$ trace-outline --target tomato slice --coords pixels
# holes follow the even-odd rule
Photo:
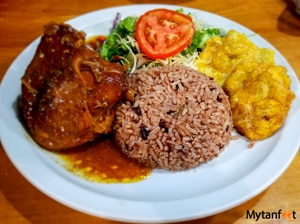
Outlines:
[[[175,55],[183,50],[191,43],[195,30],[194,24],[191,17],[178,12],[166,9],[156,9],[147,12],[138,19],[136,26],[136,38],[139,45],[141,49],[149,58],[156,59],[164,59]]]

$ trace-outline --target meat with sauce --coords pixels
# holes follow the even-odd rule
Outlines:
[[[44,32],[35,54],[24,75],[21,79],[22,83],[22,91],[20,103],[21,110],[30,131],[35,141],[40,145],[51,150],[60,150],[80,145],[93,140],[101,134],[106,134],[111,131],[111,127],[115,114],[115,107],[123,97],[126,91],[127,87],[125,79],[125,72],[122,66],[118,64],[113,64],[102,59],[97,52],[89,47],[85,41],[85,33],[77,31],[71,25],[51,23],[44,27]]]

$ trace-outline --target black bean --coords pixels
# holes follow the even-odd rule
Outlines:
[[[229,125],[227,125],[226,128],[226,132],[230,131],[229,130]]]
[[[217,90],[217,88],[215,87],[209,87],[209,89],[211,92]]]
[[[170,114],[177,112],[175,111],[171,110],[167,112],[168,115],[172,115]]]
[[[149,131],[147,127],[143,125],[143,127],[142,125],[140,130],[141,136],[143,140],[147,140],[148,134],[149,136]]]
[[[217,97],[217,101],[220,102],[222,102],[223,101],[222,96],[221,98],[219,94]]]
[[[162,120],[159,122],[159,127],[165,130],[163,131],[166,133],[168,133],[168,129],[166,121]]]
[[[142,113],[141,108],[138,106],[137,107],[133,107],[132,109],[139,117]]]

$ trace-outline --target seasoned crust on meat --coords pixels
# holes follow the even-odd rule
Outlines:
[[[108,134],[111,130],[111,125],[114,119],[115,113],[115,107],[122,98],[126,90],[125,73],[123,67],[117,64],[111,64],[103,59],[92,49],[85,43],[85,33],[77,31],[71,25],[51,23],[45,26],[43,35],[36,52],[22,79],[22,93],[20,103],[21,110],[31,133],[35,141],[42,146],[48,149],[55,150],[59,150],[76,146],[92,140],[100,134]]]

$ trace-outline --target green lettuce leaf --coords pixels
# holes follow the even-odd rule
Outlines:
[[[220,33],[220,32],[218,28],[206,28],[202,30],[196,30],[193,37],[191,44],[184,50],[182,52],[183,55],[186,55],[194,53],[196,51],[201,51],[205,46],[206,41],[214,36],[218,35],[219,37]]]
[[[101,49],[100,53],[103,58],[107,60],[111,61],[113,56],[122,56],[126,57],[126,56],[128,52],[128,48],[123,44],[122,43],[121,39],[124,38],[129,35],[134,35],[137,19],[137,17],[130,16],[128,17],[127,17],[119,23],[115,29],[113,29],[107,38]]]

